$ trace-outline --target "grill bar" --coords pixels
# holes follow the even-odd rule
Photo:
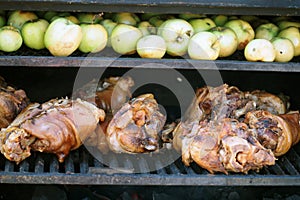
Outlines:
[[[250,171],[249,174],[238,174],[232,173],[228,175],[220,174],[211,174],[206,170],[193,163],[188,167],[183,164],[180,158],[168,165],[164,167],[160,160],[154,158],[149,160],[142,157],[137,157],[133,155],[123,155],[111,154],[108,156],[104,155],[101,160],[109,164],[110,168],[95,158],[83,147],[74,151],[66,158],[64,163],[59,163],[55,155],[41,153],[37,152],[33,155],[18,165],[7,160],[3,157],[0,158],[0,162],[5,162],[0,164],[0,183],[48,184],[60,184],[111,185],[199,185],[208,186],[212,185],[221,186],[258,186],[262,185],[267,186],[287,186],[291,185],[296,186],[300,186],[299,176],[300,158],[297,148],[292,148],[286,155],[279,158],[274,166],[265,167],[260,172]],[[159,170],[148,172],[154,165]],[[168,159],[175,159],[174,154],[170,154]],[[133,173],[134,169],[140,170],[140,173]]]

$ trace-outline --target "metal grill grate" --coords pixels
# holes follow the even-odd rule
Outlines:
[[[287,154],[279,158],[274,166],[265,167],[259,172],[250,171],[248,175],[232,173],[228,175],[220,174],[211,174],[194,163],[189,167],[184,166],[180,158],[168,166],[163,167],[160,161],[140,159],[136,163],[135,156],[123,155],[122,162],[120,162],[119,155],[110,156],[108,161],[110,166],[114,167],[114,170],[108,167],[96,159],[83,147],[72,152],[67,158],[64,163],[59,163],[54,155],[34,152],[33,155],[18,165],[5,159],[2,155],[0,158],[0,183],[53,184],[82,184],[95,185],[99,184],[104,185],[200,185],[257,185],[300,185],[300,167],[299,144],[290,150]],[[146,173],[130,173],[129,171],[115,170],[125,168],[129,169],[136,167],[144,171],[150,168],[151,165],[157,166],[158,170]]]

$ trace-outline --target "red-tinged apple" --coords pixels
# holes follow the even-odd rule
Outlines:
[[[275,61],[278,62],[287,62],[293,59],[294,55],[294,48],[293,44],[289,39],[277,37],[274,37],[271,41],[274,47],[276,55],[275,57]]]
[[[163,57],[165,55],[166,51],[166,44],[163,38],[157,35],[146,35],[139,39],[137,43],[137,52],[141,58],[154,58],[159,59]]]
[[[300,54],[300,35],[299,28],[295,27],[288,27],[282,30],[278,33],[278,37],[281,37],[289,39],[293,44],[294,46],[294,56],[299,56]]]
[[[47,21],[44,19],[36,19],[38,20],[30,21],[26,22],[22,27],[21,32],[23,38],[24,44],[30,48],[38,50],[44,49],[45,47],[44,40],[44,36],[47,29],[49,25],[48,21]]]
[[[190,39],[188,47],[188,54],[191,59],[204,60],[215,60],[218,58],[220,50],[220,44],[218,39],[216,35],[212,33],[207,31],[197,33]]]
[[[194,30],[194,33],[197,33],[202,31],[206,31],[214,27],[216,27],[216,25],[212,19],[208,18],[204,18],[202,19],[193,19],[189,20],[189,22],[192,26]]]
[[[144,36],[148,35],[152,35],[156,34],[156,27],[151,24],[149,24],[151,23],[147,21],[143,21],[138,24],[138,28],[142,31],[143,35]]]
[[[80,26],[71,22],[71,21],[65,18],[61,17],[51,22],[46,31],[44,38],[44,42],[46,47],[50,52],[52,55],[57,56],[68,56],[72,54],[79,46],[82,39],[82,31]]]
[[[101,20],[100,23],[106,30],[108,35],[107,46],[107,47],[111,47],[111,35],[112,31],[115,27],[118,24],[114,22],[110,19],[103,19],[105,20]]]
[[[220,44],[220,48],[219,57],[226,57],[232,55],[237,49],[238,44],[237,37],[235,33],[232,29],[225,27],[215,27],[209,30],[209,31],[216,35],[218,39]]]
[[[82,24],[80,25],[82,32],[82,39],[78,49],[82,52],[87,53],[96,53],[101,51],[106,47],[108,35],[106,30],[102,25],[98,24]]]
[[[244,54],[246,59],[249,61],[254,61],[273,62],[275,59],[275,54],[276,56],[275,50],[273,45],[269,40],[263,39],[253,39],[247,44],[244,50]]]
[[[91,24],[100,23],[100,21],[104,18],[102,17],[103,13],[78,13],[77,16],[78,21],[79,19],[80,24],[85,23]]]
[[[228,20],[228,16],[226,15],[215,15],[211,17],[215,23],[217,27],[218,26],[224,26],[224,25]]]
[[[239,50],[243,50],[248,43],[252,40],[254,39],[255,33],[253,29],[249,23],[243,20],[239,19],[234,19],[236,20],[231,20],[227,22],[224,26],[232,29],[235,33],[237,37],[238,41],[238,45],[237,49]]]
[[[117,22],[115,23],[120,23],[129,25],[136,26],[139,21],[140,23],[140,20],[138,16],[136,14],[132,13],[124,12],[120,12],[122,13],[116,13],[113,17],[113,21]]]
[[[270,23],[266,23],[268,24],[262,24],[255,29],[255,38],[258,39],[264,39],[271,40],[278,34],[279,30],[278,26],[274,25],[276,24]]]
[[[299,28],[300,28],[300,22],[296,21],[290,21],[285,20],[277,22],[278,27],[282,30],[288,27],[293,26]]]
[[[186,20],[180,19],[169,19],[164,22],[158,29],[157,34],[162,37],[165,41],[167,46],[167,53],[172,56],[182,56],[186,54],[190,38],[193,36],[194,32],[193,28]]]
[[[0,28],[0,50],[6,52],[11,52],[16,51],[22,46],[23,40],[19,30],[16,28],[12,26],[2,26],[4,27]]]
[[[9,16],[7,21],[7,25],[11,25],[15,27],[20,30],[25,22],[32,20],[38,19],[38,17],[34,12],[26,11],[16,10],[9,14]]]
[[[111,39],[111,44],[114,51],[118,53],[123,55],[127,55],[136,53],[136,48],[137,42],[143,35],[141,31],[137,28],[131,25],[123,24],[119,24],[112,30]]]

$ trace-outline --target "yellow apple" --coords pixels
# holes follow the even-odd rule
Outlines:
[[[276,56],[275,50],[273,45],[269,40],[263,39],[254,39],[248,43],[245,48],[244,51],[245,58],[249,61],[256,61],[271,62],[275,60],[275,54]]]
[[[157,35],[146,35],[139,39],[137,43],[137,52],[141,58],[154,58],[159,59],[163,57],[165,55],[166,51],[166,44],[163,38]]]
[[[248,43],[252,40],[254,39],[255,33],[251,25],[246,21],[239,19],[234,19],[236,20],[231,20],[227,22],[224,26],[232,29],[235,33],[237,37],[238,41],[238,45],[237,49],[239,50],[243,50]]]
[[[82,24],[80,25],[82,32],[82,39],[79,46],[79,50],[82,52],[87,53],[96,53],[101,51],[106,47],[108,36],[106,29],[101,25],[99,24]]]
[[[271,41],[274,47],[276,55],[275,57],[275,61],[278,62],[287,62],[294,58],[294,48],[293,44],[290,40],[285,38],[276,37],[271,40]]]
[[[220,43],[216,35],[212,33],[207,31],[197,33],[190,39],[188,47],[188,55],[189,55],[191,59],[206,60],[215,60],[218,58],[220,50]]]
[[[281,37],[289,39],[293,44],[294,46],[294,56],[299,56],[300,54],[300,35],[299,28],[295,27],[287,27],[279,32],[278,37]]]

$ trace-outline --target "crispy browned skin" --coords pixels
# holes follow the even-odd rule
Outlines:
[[[0,76],[0,128],[4,128],[8,126],[14,119],[29,103],[29,99],[28,99],[24,90],[18,89],[18,90],[10,86],[8,86],[4,79]]]
[[[109,77],[99,82],[99,84],[97,80],[93,80],[82,87],[73,95],[92,103],[96,104],[97,107],[105,110],[107,117],[103,122],[98,125],[95,131],[84,143],[85,145],[90,146],[96,147],[103,153],[108,153],[109,149],[106,139],[106,129],[109,123],[112,118],[113,113],[120,109],[129,99],[132,95],[130,90],[134,83],[133,79],[130,77]]]
[[[189,166],[189,163],[194,162],[211,173],[220,172],[227,174],[230,172],[237,172],[248,173],[249,170],[258,170],[267,165],[271,165],[275,164],[275,157],[271,150],[267,149],[260,145],[260,144],[252,134],[247,125],[234,119],[226,118],[215,124],[213,121],[200,123],[200,125],[193,125],[192,132],[182,139],[182,159],[185,165]]]
[[[35,103],[30,105],[23,110],[11,124],[10,126],[0,131],[1,151],[7,159],[18,163],[20,162],[30,155],[30,150],[56,154],[60,162],[62,163],[71,150],[78,148],[82,143],[96,128],[99,121],[103,121],[105,117],[104,111],[89,103],[79,99],[75,100],[63,99],[53,99],[42,104]]]
[[[95,79],[85,85],[75,92],[74,96],[95,104],[100,108],[107,112],[111,112],[113,113],[117,111],[131,96],[130,88],[134,85],[134,80],[130,77],[109,77],[99,82]]]
[[[249,128],[249,125],[242,122],[249,112],[254,112],[259,109],[264,109],[276,115],[285,113],[288,107],[288,103],[280,97],[264,91],[256,90],[252,92],[242,92],[236,87],[224,84],[218,87],[211,87],[207,86],[200,88],[196,91],[196,95],[185,115],[177,126],[173,132],[173,145],[176,150],[182,153],[182,159],[185,166],[194,161],[200,166],[206,169],[212,173],[217,172],[229,173],[229,171],[246,173],[250,170],[257,170],[261,168],[265,165],[273,165],[275,162],[276,151],[272,152],[270,146],[274,142],[272,141],[266,145],[259,143],[262,141],[257,136],[258,131],[256,127]],[[294,129],[293,132],[299,132],[295,124],[299,124],[299,116],[294,115],[290,116],[283,115],[286,121],[292,121],[294,125],[290,126],[289,130]],[[298,134],[294,134],[295,142],[300,140]],[[272,134],[272,138],[276,139],[277,135]]]
[[[300,133],[299,118],[299,112],[293,112],[285,114],[279,115],[275,115],[263,110],[260,110],[247,113],[245,121],[249,123],[250,127],[256,130],[257,137],[260,143],[265,147],[272,150],[276,156],[280,156],[286,153],[291,147],[293,145],[299,142]]]
[[[124,104],[118,112],[114,115],[112,119],[108,125],[106,133],[108,144],[111,150],[117,153],[141,153],[153,151],[157,150],[159,145],[158,142],[159,137],[159,133],[162,129],[164,125],[166,118],[160,111],[157,103],[152,94],[144,94],[132,99],[127,103]]]

